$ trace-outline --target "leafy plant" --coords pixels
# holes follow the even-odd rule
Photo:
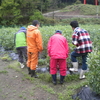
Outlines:
[[[9,54],[5,54],[4,56],[0,58],[2,61],[11,61],[12,59],[7,55]]]
[[[30,16],[30,20],[36,20],[36,19],[41,21],[41,20],[45,19],[44,18],[41,12],[37,10],[34,12],[34,15]]]
[[[0,8],[0,13],[1,11],[0,17],[2,17],[2,19],[1,24],[6,25],[12,25],[17,24],[19,19],[22,17],[21,12],[21,10],[19,8],[19,4],[15,2],[13,1],[15,0],[6,1],[8,0],[3,0]]]
[[[38,65],[41,65],[39,66],[44,65],[45,65],[46,62],[45,59],[39,59],[38,61]]]
[[[90,86],[92,89],[94,91],[98,94],[100,94],[100,51],[99,50],[95,50],[90,54],[89,55],[89,59],[88,57],[87,63],[89,67],[88,78],[87,78]]]
[[[81,1],[80,0],[76,0],[75,4],[81,4]]]
[[[0,37],[0,45],[6,50],[12,49],[10,50],[12,50],[14,46],[14,33],[15,33],[19,30],[16,28],[11,28],[7,27],[9,28],[2,27],[4,28],[0,29],[1,32]]]

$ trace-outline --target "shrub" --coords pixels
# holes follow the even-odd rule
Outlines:
[[[44,19],[44,18],[41,12],[40,11],[36,11],[35,10],[34,15],[30,16],[30,20],[39,20],[40,21]]]
[[[38,61],[38,65],[41,65],[39,66],[44,65],[45,65],[46,62],[45,59],[39,59]]]
[[[74,3],[77,4],[81,4],[81,2],[82,1],[78,0]]]
[[[2,28],[0,31],[1,31],[0,38],[0,45],[6,50],[12,50],[14,47],[14,33],[15,33],[19,30],[16,28]]]
[[[89,59],[88,57],[87,63],[89,67],[88,77],[87,77],[89,85],[92,89],[94,91],[98,94],[100,94],[100,51],[95,50],[90,54],[89,55]]]

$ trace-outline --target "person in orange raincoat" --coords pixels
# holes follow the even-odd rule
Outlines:
[[[31,73],[31,77],[33,77],[37,78],[36,71],[35,73],[36,67],[38,65],[38,61],[39,51],[40,53],[43,49],[42,41],[42,37],[40,32],[38,28],[39,28],[40,24],[38,20],[34,20],[32,23],[32,25],[29,25],[27,29],[27,54],[28,56],[27,65],[29,73],[30,75]]]

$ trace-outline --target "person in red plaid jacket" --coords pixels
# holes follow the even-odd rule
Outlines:
[[[90,40],[90,36],[88,32],[84,29],[81,29],[79,26],[78,22],[76,21],[72,21],[70,24],[74,32],[73,31],[72,40],[72,44],[76,46],[76,47],[72,53],[71,54],[71,59],[73,67],[73,68],[68,69],[73,72],[77,72],[78,70],[78,62],[76,58],[76,57],[80,57],[81,55],[82,59],[82,68],[80,72],[80,77],[78,78],[83,79],[85,78],[84,72],[85,73],[87,69],[87,65],[86,62],[88,53],[92,52],[92,41]]]

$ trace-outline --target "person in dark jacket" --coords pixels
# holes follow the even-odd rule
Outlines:
[[[19,31],[16,33],[15,34],[14,40],[16,49],[17,51],[20,64],[21,68],[24,68],[25,66],[24,62],[25,64],[27,60],[27,50],[26,37],[26,28],[25,27],[21,27]],[[25,58],[25,62],[24,60]]]

